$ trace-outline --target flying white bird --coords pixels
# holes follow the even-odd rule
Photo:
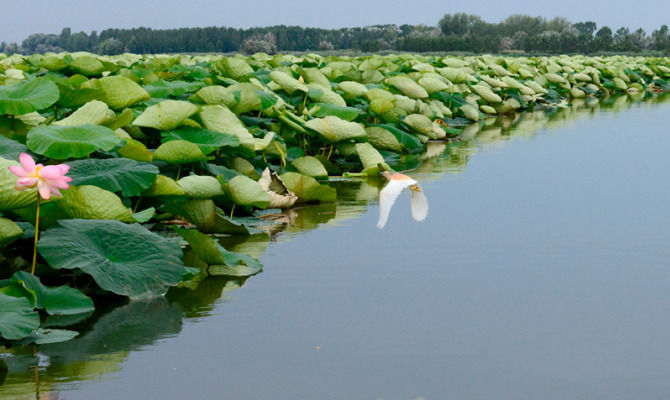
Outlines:
[[[383,174],[389,181],[387,185],[381,190],[379,199],[380,209],[380,214],[377,226],[380,230],[384,227],[388,219],[392,207],[401,192],[405,189],[409,189],[411,196],[411,211],[413,218],[417,221],[422,221],[427,217],[428,211],[428,201],[417,181],[404,174],[384,171]]]

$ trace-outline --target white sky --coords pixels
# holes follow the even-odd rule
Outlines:
[[[99,32],[108,28],[127,28],[144,26],[154,28],[170,28],[204,26],[224,26],[239,27],[266,26],[282,24],[330,28],[349,27],[393,23],[423,24],[435,26],[444,13],[464,12],[477,15],[490,22],[497,22],[513,14],[523,14],[547,17],[563,16],[574,22],[592,20],[600,27],[607,24],[614,31],[623,25],[633,30],[642,27],[649,34],[663,24],[670,25],[670,0],[561,0],[557,1],[529,0],[486,1],[482,0],[426,0],[418,2],[403,0],[344,0],[330,1],[300,0],[291,2],[274,0],[244,1],[166,0],[116,0],[112,1],[86,0],[5,0],[0,15],[0,41],[19,42],[32,33],[59,33],[63,27],[70,27],[73,32],[97,30]]]

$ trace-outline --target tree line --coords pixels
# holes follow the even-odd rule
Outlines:
[[[87,51],[111,55],[125,52],[142,53],[244,52],[249,54],[261,51],[268,53],[298,51],[353,50],[368,52],[391,50],[414,52],[433,52],[456,51],[479,53],[485,52],[494,53],[509,51],[556,54],[570,53],[637,52],[655,51],[666,54],[670,52],[670,32],[666,24],[648,34],[641,28],[631,32],[626,26],[613,31],[609,26],[598,27],[594,21],[573,22],[561,17],[550,19],[525,15],[513,15],[498,23],[489,23],[470,13],[445,14],[435,26],[405,24],[398,26],[393,24],[351,28],[327,29],[283,25],[244,29],[221,27],[154,29],[144,27],[129,29],[108,29],[100,31],[72,33],[70,28],[63,28],[60,34],[33,33],[20,43],[0,43],[0,52],[27,54],[66,51]]]

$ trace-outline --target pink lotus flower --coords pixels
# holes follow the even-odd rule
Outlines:
[[[44,166],[41,164],[36,164],[32,157],[25,153],[21,153],[19,159],[22,166],[8,166],[9,170],[18,177],[16,184],[16,190],[20,191],[37,186],[38,191],[41,197],[48,200],[53,193],[56,197],[61,197],[60,189],[69,189],[68,182],[73,180],[69,177],[65,176],[70,167],[64,164]]]

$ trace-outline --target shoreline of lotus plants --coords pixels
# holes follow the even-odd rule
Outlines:
[[[259,272],[263,265],[251,255],[227,250],[216,240],[219,235],[251,235],[273,224],[261,215],[300,204],[336,201],[336,190],[327,184],[332,178],[378,177],[380,171],[391,170],[419,158],[431,141],[461,141],[463,129],[492,117],[533,109],[562,107],[578,99],[623,95],[642,98],[667,92],[670,75],[670,59],[646,57],[498,57],[494,56],[448,57],[408,55],[372,56],[358,58],[256,54],[250,57],[141,55],[99,56],[87,53],[0,56],[0,280],[0,336],[5,344],[44,343],[71,339],[78,333],[65,328],[86,318],[107,295],[139,299],[163,295],[171,286],[191,287],[211,275],[246,277]],[[38,197],[38,180],[25,180],[17,187],[17,179],[39,178],[40,170],[26,168],[25,156],[48,167],[62,164],[70,184],[57,195]],[[21,165],[25,176],[16,176]],[[35,274],[28,273],[36,260]]]

